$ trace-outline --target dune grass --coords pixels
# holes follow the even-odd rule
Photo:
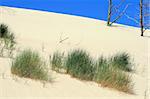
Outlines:
[[[4,24],[0,24],[0,38],[4,38],[7,37],[8,33],[9,35],[8,26]]]
[[[125,92],[130,93],[132,93],[132,84],[130,75],[129,75],[121,70],[117,68],[116,68],[110,64],[109,63],[105,58],[101,57],[97,60],[96,68],[97,68],[95,73],[94,80],[96,82],[100,84],[102,85],[100,86],[112,88]]]
[[[61,69],[65,69],[64,60],[64,53],[61,53],[57,51],[53,53],[52,58],[50,61],[51,61],[50,64],[51,62],[52,70],[53,70],[57,72],[61,72]]]
[[[12,63],[11,69],[11,73],[16,75],[20,77],[30,78],[32,79],[46,81],[50,81],[50,76],[49,78],[48,72],[46,67],[46,63],[43,60],[39,55],[37,52],[32,51],[29,49],[27,50],[25,50],[18,55]]]
[[[131,69],[131,67],[127,67],[131,64],[130,60],[130,56],[126,53],[122,53],[116,54],[110,58],[106,58],[102,56],[100,56],[97,60],[92,58],[89,54],[89,53],[84,50],[79,49],[75,49],[75,50],[69,52],[67,56],[63,56],[63,60],[62,58],[62,54],[58,53],[58,52],[54,54],[52,60],[54,67],[55,68],[57,68],[57,72],[60,68],[65,67],[66,71],[66,73],[70,74],[73,77],[75,77],[79,79],[84,80],[92,81],[96,82],[102,86],[105,87],[113,88],[114,89],[128,93],[133,93],[132,89],[133,89],[131,77],[131,75],[128,75],[128,73]],[[54,70],[56,71],[55,69],[52,70]]]
[[[96,81],[102,85],[100,86],[107,87],[117,89],[117,90],[122,91],[128,93],[133,93],[131,81],[131,79],[130,75],[127,74],[121,71],[117,70],[113,68],[110,68],[109,66],[109,68],[105,70],[105,73],[100,75],[99,73],[98,80]]]
[[[129,54],[125,52],[121,52],[123,53],[118,53],[112,56],[109,61],[110,63],[108,64],[111,64],[112,66],[116,66],[115,67],[124,71],[131,72],[132,70],[132,65],[130,61],[131,59]]]
[[[10,31],[7,25],[5,24],[0,24],[0,56],[4,56],[4,51],[7,51],[8,57],[12,57],[13,56],[13,52],[15,49],[16,42],[15,39],[14,33],[10,32]]]
[[[94,71],[95,67],[94,69],[94,64],[93,60],[87,52],[83,50],[77,49],[79,50],[74,50],[68,54],[66,61],[67,71],[67,73],[71,74],[73,77],[76,77],[83,80],[92,80],[94,75]]]
[[[99,57],[95,64],[96,70],[95,68],[95,73],[93,79],[93,80],[97,82],[105,77],[105,73],[106,74],[108,73],[106,72],[109,67],[107,59],[106,59],[102,56],[100,57]],[[104,77],[103,78],[103,76],[104,76]]]

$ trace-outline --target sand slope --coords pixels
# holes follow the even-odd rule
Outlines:
[[[0,18],[1,18],[0,22],[8,24],[11,29],[15,34],[17,38],[17,50],[22,50],[26,48],[31,48],[38,51],[47,59],[50,54],[55,51],[58,50],[66,52],[74,48],[81,48],[85,49],[90,52],[93,57],[97,57],[97,56],[102,54],[106,56],[111,55],[117,52],[127,51],[132,57],[135,64],[136,71],[133,75],[133,81],[135,84],[134,88],[136,95],[130,95],[126,94],[106,88],[99,87],[97,84],[90,82],[84,82],[70,77],[69,75],[59,74],[52,72],[52,77],[56,78],[55,79],[53,84],[47,84],[43,87],[42,83],[34,81],[27,79],[22,79],[17,77],[13,77],[10,72],[11,60],[6,58],[0,58],[0,97],[4,98],[5,97],[22,97],[30,97],[53,98],[51,99],[58,98],[69,99],[73,98],[75,99],[80,97],[80,99],[86,98],[94,99],[98,98],[105,99],[111,99],[109,98],[120,99],[144,99],[144,93],[147,87],[147,83],[148,63],[149,62],[148,58],[150,38],[150,32],[148,31],[145,32],[145,37],[140,37],[140,32],[138,28],[130,27],[118,24],[111,27],[106,27],[106,22],[87,18],[73,16],[60,14],[37,11],[5,7],[0,7]],[[61,42],[62,39],[66,39],[65,41]]]

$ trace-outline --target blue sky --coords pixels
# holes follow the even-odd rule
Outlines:
[[[97,19],[103,20],[107,20],[107,14],[108,4],[108,0],[0,0],[1,5],[3,5],[13,7],[25,8],[38,10],[54,12],[68,14],[74,15],[87,17]],[[130,4],[126,12],[127,15],[133,18],[138,18],[138,12],[139,0],[125,0],[125,2],[122,6],[122,8],[123,8],[128,4]],[[136,27],[140,24],[138,24],[132,20],[128,19],[126,16],[122,16],[117,22],[117,23],[126,24],[124,25],[136,26]],[[115,5],[119,4],[120,0],[114,0],[114,5]],[[119,9],[122,10],[124,10],[123,9]],[[115,13],[114,15],[116,15]]]

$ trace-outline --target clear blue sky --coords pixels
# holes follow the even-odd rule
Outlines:
[[[104,20],[108,19],[107,18],[108,0],[0,0],[1,4],[2,5],[16,7],[32,9],[47,11],[61,13],[69,14],[74,15],[87,17],[97,19]],[[131,4],[128,8],[126,12],[126,14],[133,18],[138,18],[138,12],[139,0],[125,0],[125,2],[122,6],[123,9],[129,2]],[[132,26],[138,26],[139,24],[129,19],[125,16],[124,16],[117,21],[119,23]],[[114,4],[116,5],[119,4],[120,0],[114,0]],[[123,10],[122,8],[121,10]]]

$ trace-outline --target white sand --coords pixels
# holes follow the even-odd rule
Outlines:
[[[127,51],[132,57],[135,64],[136,69],[136,73],[133,74],[134,90],[137,95],[130,95],[106,88],[103,88],[92,82],[85,82],[72,78],[68,75],[60,74],[53,72],[51,76],[55,78],[53,84],[46,84],[44,88],[42,83],[38,82],[28,79],[13,77],[10,72],[11,60],[7,58],[0,58],[0,98],[12,98],[16,99],[18,96],[18,99],[23,98],[31,98],[31,99],[39,97],[42,98],[50,98],[54,99],[58,98],[67,99],[118,99],[144,99],[145,90],[147,89],[147,83],[148,63],[150,63],[148,60],[148,54],[150,59],[149,49],[150,47],[150,32],[148,31],[145,32],[145,37],[140,37],[140,29],[133,27],[126,26],[117,24],[111,27],[106,26],[106,22],[93,19],[67,15],[53,13],[22,9],[5,7],[0,7],[0,23],[7,23],[16,36],[19,50],[22,50],[26,48],[31,48],[38,51],[47,59],[50,54],[55,51],[58,50],[66,52],[74,48],[81,48],[85,49],[90,52],[93,57],[97,57],[97,56],[102,54],[106,56],[111,55],[117,52]],[[64,41],[61,44],[59,40],[69,38]]]

